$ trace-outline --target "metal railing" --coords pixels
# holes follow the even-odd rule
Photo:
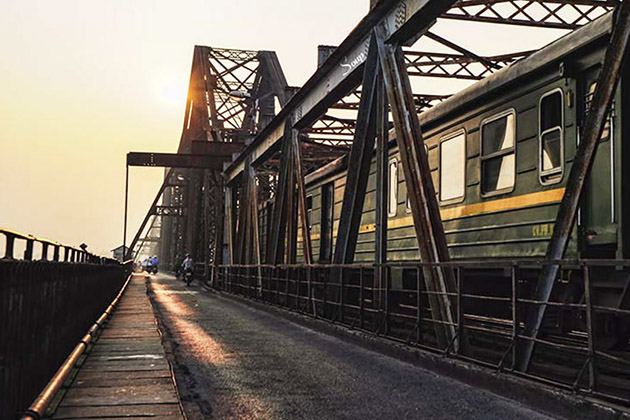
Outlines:
[[[62,244],[58,242],[2,228],[0,228],[0,235],[4,236],[4,259],[19,259],[27,261],[33,261],[37,260],[44,261],[83,263],[110,264],[120,264],[117,260],[96,255],[78,247]],[[16,251],[17,245],[23,245],[23,251],[20,256]]]
[[[630,407],[630,350],[627,345],[630,334],[630,260],[610,260],[548,261],[513,260],[496,262],[473,261],[438,264],[406,263],[377,266],[372,264],[336,265],[261,265],[257,266],[235,265],[219,267],[215,286],[223,290],[401,342],[449,357],[475,362],[498,371],[536,380],[574,392],[586,394]],[[560,266],[554,298],[547,303],[532,299],[536,279],[543,266],[552,264]],[[423,269],[452,268],[457,279],[456,290],[445,292],[428,291],[424,286]],[[539,305],[546,305],[545,324],[542,333],[535,337],[524,336],[524,321],[528,312]],[[428,298],[433,295],[447,296],[454,311],[452,321],[433,319]],[[534,358],[527,372],[517,371],[517,363],[521,348],[528,340],[536,343]],[[454,327],[455,335],[446,345],[439,346],[433,328],[438,324]]]
[[[14,418],[19,411],[27,407],[46,384],[87,330],[119,292],[127,276],[129,267],[115,260],[99,257],[80,249],[8,230],[0,229],[0,234],[5,236],[5,257],[0,259],[0,418]],[[21,240],[24,248],[23,259],[14,259],[16,247]]]

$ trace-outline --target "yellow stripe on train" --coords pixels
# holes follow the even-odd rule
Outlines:
[[[565,188],[556,189],[538,192],[500,199],[442,209],[440,212],[442,220],[450,220],[489,213],[512,210],[546,204],[560,203],[564,194]],[[389,229],[413,226],[413,217],[411,215],[403,217],[389,219],[387,224]],[[376,225],[373,223],[360,225],[359,233],[367,233],[374,232]],[[311,240],[316,240],[320,238],[320,234],[311,234]],[[337,231],[335,228],[332,236],[337,236]],[[298,240],[302,240],[301,231]]]

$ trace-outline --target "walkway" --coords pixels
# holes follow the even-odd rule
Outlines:
[[[375,353],[333,337],[316,332],[247,305],[209,292],[195,284],[191,288],[171,277],[160,275],[151,279],[151,296],[155,302],[158,315],[164,326],[165,339],[174,349],[176,375],[183,404],[189,419],[485,419],[543,419],[547,417],[517,403],[406,363]]]
[[[156,325],[153,311],[147,295],[144,275],[134,275],[113,316],[84,363],[70,389],[64,397],[53,419],[93,419],[102,418],[113,419],[117,418],[134,419],[153,417],[172,420],[183,419],[169,367]]]

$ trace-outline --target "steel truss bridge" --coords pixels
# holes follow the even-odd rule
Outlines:
[[[165,168],[164,180],[130,244],[131,256],[140,256],[149,245],[158,250],[163,265],[174,267],[185,253],[192,253],[200,275],[210,284],[273,302],[275,292],[285,293],[285,307],[318,300],[343,304],[343,286],[316,296],[297,287],[292,296],[288,291],[297,274],[304,281],[324,283],[313,270],[329,270],[329,280],[343,277],[343,269],[353,264],[372,154],[376,148],[377,166],[374,291],[384,291],[387,266],[387,146],[389,131],[394,130],[409,194],[410,208],[422,263],[423,281],[428,294],[435,348],[457,353],[468,345],[460,323],[458,305],[452,298],[461,294],[455,266],[451,263],[419,123],[418,115],[457,92],[428,92],[429,80],[442,79],[476,82],[529,55],[533,51],[506,51],[497,55],[484,55],[458,44],[439,30],[438,22],[445,21],[495,25],[499,28],[526,27],[533,33],[553,29],[566,34],[615,9],[617,18],[591,108],[578,146],[545,260],[532,303],[537,306],[516,330],[509,352],[518,347],[512,360],[512,371],[527,373],[556,275],[572,229],[584,180],[593,161],[594,149],[606,115],[628,41],[628,3],[615,0],[431,0],[373,1],[369,12],[338,47],[320,46],[318,69],[300,89],[288,86],[276,53],[195,46],[183,130],[176,154],[130,153],[127,166],[151,166]],[[305,177],[332,162],[347,165],[348,173],[332,264],[327,268],[314,265],[307,215]],[[589,337],[588,354],[575,387],[596,393],[594,368],[595,348]],[[298,231],[302,231],[304,264],[297,268]],[[268,237],[261,237],[261,219],[267,220]],[[589,370],[591,381],[583,386],[581,378]]]

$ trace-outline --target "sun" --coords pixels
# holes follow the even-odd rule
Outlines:
[[[160,81],[157,86],[157,95],[161,104],[171,109],[181,109],[185,108],[188,89],[187,83],[179,78],[174,77]]]

